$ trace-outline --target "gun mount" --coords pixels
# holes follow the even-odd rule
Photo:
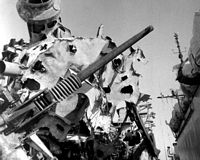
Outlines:
[[[1,131],[7,135],[13,132],[15,132],[26,126],[30,125],[33,121],[37,119],[43,114],[50,110],[52,106],[61,101],[67,97],[75,91],[81,87],[81,82],[83,81],[113,59],[131,46],[144,37],[152,31],[153,31],[153,26],[149,26],[143,30],[122,44],[118,47],[113,50],[108,54],[103,57],[99,60],[95,62],[90,65],[84,70],[80,72],[76,75],[72,75],[66,79],[61,80],[57,85],[50,89],[46,89],[37,94],[21,105],[16,107],[5,113],[1,115],[0,124],[0,126],[6,126],[6,128]],[[30,114],[31,111],[31,118],[29,112]]]

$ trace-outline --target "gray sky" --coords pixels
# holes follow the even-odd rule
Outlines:
[[[179,42],[183,51],[185,46],[188,51],[190,40],[192,36],[192,28],[194,12],[198,11],[200,8],[200,0],[127,0],[75,0],[71,1],[67,0],[62,0],[61,6],[62,10],[61,18],[62,17],[63,24],[71,30],[73,35],[85,37],[95,37],[99,24],[104,24],[104,34],[109,36],[119,45],[126,40],[145,28],[149,25],[153,25],[155,30],[133,46],[140,46],[143,50],[145,55],[149,61],[148,65],[138,67],[138,72],[142,73],[143,76],[140,82],[140,87],[142,92],[151,94],[153,99],[153,105],[154,109],[157,113],[156,126],[155,130],[157,146],[162,150],[173,141],[167,138],[171,136],[171,132],[164,123],[164,120],[169,120],[170,118],[173,101],[169,100],[169,102],[156,99],[156,98],[161,92],[165,94],[170,94],[170,88],[177,88],[180,86],[175,81],[175,73],[172,72],[172,67],[179,62],[178,55],[173,54],[172,49],[177,49],[173,35],[176,31],[179,35]],[[9,42],[10,38],[14,38],[18,39],[23,38],[28,42],[28,34],[25,22],[20,19],[17,13],[15,5],[17,0],[7,1],[9,0],[0,0],[0,19],[1,23],[0,28],[0,48]],[[161,160],[165,159],[165,152],[161,152]],[[187,52],[183,54],[187,55]]]

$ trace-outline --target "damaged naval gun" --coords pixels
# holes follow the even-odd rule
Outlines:
[[[153,26],[149,26],[140,32],[118,47],[113,50],[108,54],[102,57],[98,60],[88,66],[88,67],[76,74],[72,74],[68,77],[60,80],[54,87],[50,88],[46,88],[40,92],[36,94],[20,105],[11,104],[15,107],[9,107],[6,111],[2,113],[0,117],[1,117],[0,124],[3,129],[2,132],[6,135],[12,133],[25,132],[29,134],[37,130],[37,127],[47,127],[52,129],[55,137],[62,141],[65,139],[70,129],[70,123],[68,120],[57,115],[53,112],[49,112],[55,107],[55,105],[63,100],[80,88],[83,81],[87,79],[87,78],[109,62],[118,55],[124,51],[145,36],[153,30]],[[2,74],[15,76],[20,74],[20,67],[16,64],[4,61],[1,61],[0,63],[2,67],[1,72]],[[14,65],[15,70],[11,69]],[[82,95],[81,98],[85,98]],[[37,124],[41,124],[38,126]]]
[[[91,77],[100,69],[153,30],[152,25],[146,28],[121,45],[102,55],[99,55],[108,42],[103,38],[83,38],[70,36],[70,31],[59,23],[59,12],[58,0],[50,0],[42,1],[42,6],[40,1],[28,0],[30,1],[19,0],[17,7],[19,15],[27,22],[30,38],[30,44],[26,44],[21,40],[17,42],[11,40],[10,44],[4,48],[3,55],[3,59],[0,63],[0,72],[4,77],[8,85],[2,89],[3,94],[9,102],[4,104],[5,110],[0,116],[1,133],[8,135],[12,133],[23,133],[21,140],[21,144],[28,153],[31,147],[33,148],[30,154],[32,156],[40,151],[47,159],[53,159],[56,157],[59,159],[69,159],[70,149],[80,147],[65,140],[76,131],[77,125],[83,117],[84,110],[88,107],[89,103],[88,97],[84,94],[78,92]],[[112,153],[113,147],[113,142],[108,145],[98,145],[108,155]],[[87,159],[93,159],[93,150],[89,144],[85,146],[88,152]],[[72,159],[80,159],[79,154],[74,154]],[[74,70],[75,75],[68,71],[71,69]],[[100,153],[96,152],[97,156],[102,158]],[[74,153],[81,151],[77,149]],[[84,126],[84,123],[78,125]],[[106,150],[109,146],[110,150]],[[68,152],[63,154],[60,152]],[[88,143],[91,143],[89,139]]]

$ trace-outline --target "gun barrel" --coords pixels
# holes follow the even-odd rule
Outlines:
[[[118,47],[113,50],[108,54],[104,56],[100,59],[90,65],[84,70],[79,73],[77,75],[81,81],[83,81],[87,78],[92,74],[94,73],[113,59],[130,47],[138,41],[144,37],[148,34],[154,29],[153,26],[150,25],[140,32],[122,44]]]
[[[17,76],[22,74],[22,71],[17,63],[14,63],[6,61],[1,60],[0,63],[0,74],[2,74],[8,76]]]
[[[58,102],[63,100],[63,98],[65,98],[69,96],[69,95],[73,93],[81,87],[81,82],[83,81],[98,70],[112,60],[117,56],[130,47],[135,43],[141,39],[153,30],[153,26],[149,26],[143,30],[116,48],[106,55],[102,57],[88,66],[87,68],[80,72],[76,75],[72,75],[66,79],[64,79],[61,81],[55,86],[49,90],[49,91],[54,98],[54,100],[58,101]]]

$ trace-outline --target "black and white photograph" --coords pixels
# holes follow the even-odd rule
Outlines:
[[[0,0],[0,133],[0,160],[200,160],[200,55],[200,0],[194,0],[73,0]]]

